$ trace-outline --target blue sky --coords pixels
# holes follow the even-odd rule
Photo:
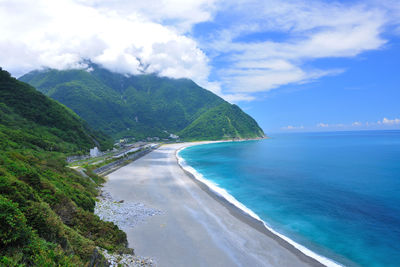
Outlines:
[[[342,73],[334,76],[322,77],[315,81],[305,84],[296,84],[283,86],[274,91],[266,92],[255,101],[247,102],[240,102],[242,108],[255,117],[267,132],[292,131],[319,131],[352,130],[395,129],[399,129],[399,122],[395,119],[400,117],[400,38],[391,38],[389,46],[381,50],[366,52],[357,57],[348,59],[344,58],[336,59],[319,60],[312,63],[318,66],[327,67],[338,66],[347,69]],[[385,118],[389,119],[388,123],[379,123]],[[320,127],[320,123],[327,124],[326,127]]]
[[[274,51],[271,57],[267,48],[264,54],[258,50],[259,56],[252,59],[255,64],[265,61],[281,60],[291,63],[305,72],[316,73],[316,78],[299,77],[285,80],[286,73],[279,73],[284,77],[274,85],[267,84],[256,92],[238,91],[247,95],[236,100],[245,111],[254,116],[266,132],[293,131],[324,131],[349,130],[400,129],[400,104],[400,37],[398,29],[399,18],[397,14],[388,14],[387,8],[392,7],[398,10],[400,3],[388,2],[384,5],[371,1],[344,1],[336,2],[310,1],[309,11],[300,1],[284,1],[290,5],[275,12],[268,12],[269,18],[255,16],[251,18],[243,17],[243,10],[234,11],[230,10],[216,14],[212,22],[206,22],[195,25],[193,35],[200,43],[215,42],[217,33],[226,31],[237,32],[227,47],[237,44],[243,45],[270,42],[277,44],[296,46],[314,35],[326,33],[327,38],[332,37],[329,47],[323,48],[314,47],[321,56],[305,56],[279,55],[279,51]],[[230,69],[229,64],[240,64],[240,60],[230,60],[239,53],[247,53],[246,48],[232,52],[228,49],[216,52],[213,45],[204,45],[204,50],[212,60],[213,71],[209,77],[218,82],[226,78],[221,70]],[[303,12],[311,16],[320,16],[329,15],[332,9],[332,17],[324,16],[322,21],[314,21],[299,30],[292,29],[308,19],[302,16],[292,22],[286,21],[276,22],[277,16]],[[356,27],[365,28],[365,35],[344,47],[340,44],[358,34],[357,30],[347,30]],[[247,76],[258,78],[252,71],[260,71],[267,76],[273,67],[254,69],[246,65]],[[246,8],[262,7],[263,4],[252,2]],[[246,23],[255,30],[237,29]],[[330,19],[348,20],[347,22],[327,23]],[[283,1],[267,1],[263,3],[278,3]],[[266,23],[278,25],[262,25],[269,20],[273,21]],[[340,38],[335,38],[335,32],[339,33]],[[289,72],[296,71],[296,68],[290,68]],[[376,23],[369,22],[376,17]],[[252,99],[246,101],[246,96]],[[354,16],[350,20],[348,16]],[[298,51],[292,51],[293,55]]]
[[[400,74],[400,3],[396,0],[331,1],[315,0],[155,0],[140,1],[120,0],[109,1],[103,0],[36,0],[0,0],[0,65],[17,77],[31,70],[46,67],[61,69],[76,68],[86,68],[83,59],[89,59],[113,71],[129,74],[139,74],[145,72],[155,72],[173,78],[189,78],[231,102],[236,103],[257,120],[266,133],[284,131],[321,131],[375,129],[400,129],[399,86]]]

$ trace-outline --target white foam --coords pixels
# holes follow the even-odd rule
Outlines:
[[[299,244],[288,237],[276,231],[272,228],[250,209],[236,199],[224,189],[219,187],[217,184],[204,178],[204,176],[198,172],[192,167],[186,163],[186,162],[179,154],[181,151],[189,146],[180,149],[176,152],[176,156],[178,160],[179,165],[185,170],[192,174],[195,178],[197,180],[204,184],[212,191],[218,195],[222,197],[245,213],[257,220],[263,223],[263,224],[268,230],[274,234],[287,242],[293,246],[304,254],[316,260],[322,264],[329,267],[337,267],[342,265],[328,258],[318,254],[312,251],[304,246]]]

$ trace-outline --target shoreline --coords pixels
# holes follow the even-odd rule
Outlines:
[[[102,191],[110,193],[113,198],[125,203],[141,203],[147,208],[158,210],[162,212],[132,227],[128,225],[121,228],[127,235],[129,247],[135,249],[135,254],[145,257],[149,257],[162,266],[300,266],[325,266],[313,258],[306,255],[273,232],[267,229],[261,220],[257,220],[222,197],[213,192],[180,166],[176,155],[179,149],[190,146],[221,142],[222,141],[203,141],[201,142],[170,144],[162,146],[148,154],[108,175]],[[232,142],[228,140],[222,142]]]
[[[176,150],[175,155],[177,163],[184,172],[188,176],[205,192],[222,205],[229,210],[230,213],[238,219],[244,222],[261,233],[275,240],[282,246],[290,251],[294,254],[301,260],[308,263],[312,266],[316,266],[339,267],[343,266],[333,260],[321,255],[294,241],[288,237],[276,231],[271,227],[250,209],[240,202],[225,190],[214,183],[208,180],[187,163],[179,154],[183,150],[189,147],[215,143],[261,140],[262,139],[250,139],[252,140],[218,141],[204,141],[204,143],[198,143],[188,144],[181,148]]]

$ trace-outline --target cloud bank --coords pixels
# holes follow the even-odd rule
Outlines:
[[[162,76],[177,78],[189,78],[203,86],[231,101],[254,100],[257,93],[264,92],[286,85],[310,82],[328,75],[337,75],[346,69],[321,69],[313,66],[312,62],[319,59],[341,57],[354,57],[368,50],[381,49],[388,42],[382,35],[388,26],[399,27],[400,10],[396,1],[369,1],[361,3],[344,3],[319,1],[251,0],[228,1],[224,0],[155,0],[141,1],[119,0],[110,1],[102,0],[36,0],[0,0],[0,65],[17,76],[41,67],[64,69],[82,67],[82,59],[89,59],[113,71],[130,74],[155,72]],[[207,33],[199,36],[193,30],[194,26],[202,23],[211,23]],[[212,24],[220,17],[226,17],[221,28]]]
[[[184,27],[210,18],[212,1],[189,1],[173,5],[173,1],[146,1],[146,5],[121,1],[116,9],[112,6],[118,2],[86,1],[60,0],[56,1],[46,0],[31,1],[27,0],[0,1],[0,48],[2,52],[0,56],[1,65],[16,75],[41,67],[63,69],[80,67],[81,59],[89,59],[111,70],[123,73],[134,74],[155,72],[161,75],[176,78],[187,77],[206,85],[210,69],[208,65],[208,59],[194,40],[182,34]],[[175,27],[167,27],[156,21],[171,18],[178,19]],[[172,12],[171,6],[180,6],[176,14]],[[150,14],[150,10],[160,10],[159,13]],[[125,3],[129,9],[123,9]]]
[[[400,125],[400,119],[398,118],[391,119],[385,118],[383,118],[382,121],[378,121],[378,124],[389,125]]]
[[[296,126],[290,125],[279,128],[283,131],[307,131],[324,130],[328,131],[337,130],[361,130],[359,129],[367,130],[371,130],[394,129],[400,129],[400,118],[387,118],[385,117],[380,120],[373,122],[368,122],[355,121],[349,124],[343,123],[328,123],[322,122],[318,123],[314,126]]]

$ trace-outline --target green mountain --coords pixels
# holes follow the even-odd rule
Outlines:
[[[114,224],[101,221],[93,212],[99,184],[103,181],[101,177],[91,174],[91,179],[82,176],[66,166],[66,155],[90,149],[98,142],[106,148],[110,143],[107,137],[92,130],[75,114],[70,110],[39,92],[30,86],[11,77],[9,73],[0,69],[0,266],[84,266],[89,264],[98,246],[114,251],[125,251],[127,242],[125,233],[119,230]],[[100,255],[97,261],[103,261]]]
[[[232,139],[232,137],[243,139],[248,139],[256,137],[263,137],[264,135],[263,131],[259,128],[255,120],[241,110],[238,106],[227,103],[223,103],[210,109],[202,114],[187,127],[179,133],[182,135],[191,140],[213,140],[222,139]],[[204,129],[208,129],[205,132]]]
[[[12,129],[31,136],[31,140],[35,139],[35,143],[43,143],[41,148],[59,151],[62,150],[66,151],[89,150],[89,148],[99,145],[104,149],[109,149],[112,145],[111,140],[105,135],[100,132],[93,130],[71,110],[44,95],[31,86],[27,84],[10,77],[8,73],[1,70],[0,101],[2,103],[0,107],[1,113],[0,118],[0,122],[6,125],[8,130]],[[15,132],[9,138],[18,138],[19,134]]]
[[[243,112],[239,107],[230,104],[206,89],[200,87],[192,81],[187,79],[174,79],[162,77],[153,74],[128,76],[112,72],[91,63],[90,70],[69,70],[61,71],[50,69],[42,71],[34,71],[22,76],[20,80],[29,83],[45,94],[69,107],[96,129],[111,135],[116,138],[130,136],[140,139],[147,137],[168,137],[170,133],[178,135],[183,139],[200,140],[210,140],[240,138],[257,138],[265,135],[254,119]]]

